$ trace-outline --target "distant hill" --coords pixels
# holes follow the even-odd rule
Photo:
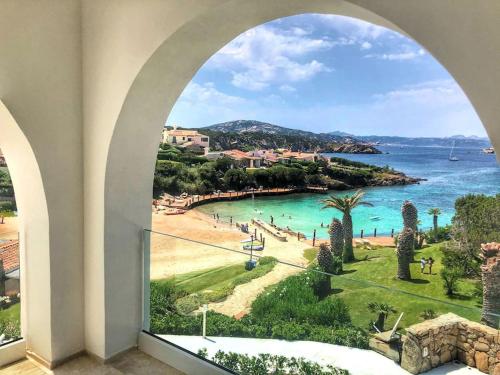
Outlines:
[[[492,146],[490,142],[487,138],[483,138],[475,136],[468,137],[459,135],[441,138],[435,137],[407,137],[385,136],[356,136],[356,138],[369,143],[380,143],[380,145],[396,145],[415,146],[420,147],[424,146],[439,147],[451,147],[454,141],[456,146],[457,147],[483,148]]]
[[[202,133],[210,136],[211,148],[215,150],[225,150],[234,148],[238,148],[244,150],[252,150],[258,148],[287,148],[297,151],[339,152],[350,153],[379,153],[379,151],[373,147],[365,145],[363,142],[351,136],[347,136],[325,133],[316,133],[307,131],[288,128],[268,123],[252,120],[237,120],[203,127],[198,129]]]

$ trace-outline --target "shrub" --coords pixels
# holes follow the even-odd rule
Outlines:
[[[181,314],[188,314],[198,309],[205,302],[202,296],[198,294],[192,294],[187,296],[180,298],[175,302],[175,307],[177,312]]]
[[[434,319],[437,315],[436,312],[432,309],[427,309],[423,311],[420,316],[421,316],[422,319],[426,320],[430,319]]]
[[[7,341],[15,339],[21,336],[20,326],[20,322],[18,320],[12,319],[2,319],[4,320],[0,320],[0,336],[5,334],[5,340]]]
[[[216,363],[235,372],[247,375],[287,374],[304,375],[349,375],[348,371],[336,368],[330,365],[325,368],[316,363],[300,358],[280,356],[267,354],[260,354],[256,356],[250,356],[246,354],[238,354],[240,353],[218,351],[211,360]],[[207,349],[197,352],[206,358],[208,354]]]
[[[425,232],[424,237],[426,241],[428,244],[439,243],[445,241],[447,241],[451,239],[451,227],[452,226],[448,225],[443,227],[438,227],[437,232],[433,229],[429,230],[430,231]]]
[[[262,266],[265,265],[272,263],[276,263],[277,261],[278,260],[274,257],[270,256],[266,256],[259,258],[258,264]]]
[[[463,271],[459,269],[454,267],[455,268],[444,268],[441,272],[441,277],[443,280],[443,285],[446,291],[446,295],[450,296],[454,294],[457,290],[458,282],[463,273]]]

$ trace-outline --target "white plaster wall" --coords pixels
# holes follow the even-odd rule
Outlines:
[[[23,247],[24,301],[27,346],[46,360],[55,361],[83,349],[83,288],[82,251],[83,247],[82,224],[82,137],[81,87],[80,4],[78,0],[41,0],[37,1],[19,0],[0,0],[0,97],[16,121],[9,121],[5,109],[1,121],[0,144],[11,167],[17,196],[21,206],[21,228]]]
[[[349,15],[384,25],[409,35],[426,48],[453,74],[473,103],[495,146],[500,150],[500,110],[495,90],[500,86],[500,25],[500,3],[495,0],[251,0],[0,0],[0,95],[33,151],[32,167],[38,166],[46,200],[48,222],[40,226],[47,231],[47,243],[40,252],[47,257],[38,267],[29,267],[29,241],[26,246],[28,276],[40,281],[35,290],[48,293],[48,298],[35,307],[27,301],[27,309],[34,312],[28,319],[28,339],[34,351],[49,361],[60,359],[83,348],[103,358],[107,358],[136,344],[141,320],[141,228],[150,226],[150,204],[155,156],[162,126],[176,99],[200,66],[215,52],[243,31],[275,18],[309,12]],[[26,212],[26,217],[43,224],[35,212]],[[31,179],[16,172],[27,185]]]

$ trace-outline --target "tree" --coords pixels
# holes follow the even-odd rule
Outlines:
[[[480,257],[481,256],[483,263],[481,267],[482,275],[483,302],[482,321],[487,325],[494,328],[498,328],[500,323],[500,270],[500,243],[493,243],[482,244]]]
[[[438,228],[438,217],[441,213],[441,210],[438,208],[431,208],[428,210],[428,214],[433,216],[433,226],[434,232],[437,232]]]
[[[321,271],[328,273],[332,273],[333,263],[333,257],[332,253],[328,247],[325,243],[321,243],[319,251],[317,255],[317,259],[319,267],[320,267]],[[328,274],[321,275],[320,288],[320,297],[325,297],[330,293],[331,289],[331,276]]]
[[[403,218],[404,227],[409,228],[413,231],[414,241],[412,248],[412,260],[414,256],[414,250],[418,247],[417,236],[417,225],[419,221],[418,218],[418,213],[417,209],[414,204],[410,201],[406,200],[403,204],[401,210]]]
[[[459,253],[462,257],[467,259],[470,265],[466,271],[467,274],[478,277],[480,274],[479,266],[482,260],[479,255],[482,243],[498,241],[500,237],[500,193],[495,196],[475,195],[470,194],[457,199],[455,203],[455,215],[452,220],[452,227],[451,236],[453,240],[453,249]]]
[[[344,232],[344,241],[345,239],[343,258],[345,263],[354,260],[354,255],[352,243],[353,237],[353,228],[351,211],[358,206],[374,206],[370,203],[362,200],[364,193],[362,190],[358,190],[352,195],[335,196],[331,195],[328,199],[322,200],[323,205],[322,209],[329,208],[333,208],[338,210],[343,213],[343,217],[342,221]]]
[[[413,259],[414,233],[412,229],[408,227],[405,227],[398,237],[397,247],[396,251],[398,263],[397,278],[403,280],[411,280],[410,265],[412,259]]]
[[[330,247],[333,254],[334,260],[333,274],[339,274],[343,271],[342,263],[343,259],[342,258],[344,246],[344,231],[342,223],[337,218],[333,218],[328,231],[330,236]]]
[[[224,180],[227,186],[228,187],[232,189],[238,190],[242,190],[243,188],[247,186],[248,180],[248,175],[244,170],[240,169],[229,169],[224,175]]]
[[[384,331],[384,328],[385,322],[387,318],[390,313],[395,313],[397,312],[394,307],[386,303],[372,302],[371,302],[367,304],[370,311],[377,314],[377,320],[375,323],[375,325],[379,331]]]
[[[442,269],[440,274],[443,281],[443,285],[446,291],[446,295],[451,296],[456,292],[458,282],[463,273],[459,268],[452,267],[454,268],[446,268]]]

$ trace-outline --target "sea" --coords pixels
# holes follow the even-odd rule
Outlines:
[[[454,148],[454,154],[460,161],[449,161],[450,148],[440,147],[399,146],[377,146],[383,154],[323,154],[327,156],[335,156],[379,166],[389,166],[410,176],[422,178],[426,180],[414,185],[363,188],[365,195],[364,200],[371,203],[373,207],[359,206],[352,211],[354,234],[358,238],[363,230],[365,236],[373,236],[375,229],[378,236],[389,235],[394,229],[396,233],[402,229],[401,205],[406,200],[412,201],[418,210],[421,229],[426,230],[432,226],[432,216],[426,212],[431,208],[438,207],[442,212],[438,219],[439,225],[450,224],[454,214],[454,205],[457,198],[469,194],[479,194],[494,195],[500,193],[500,168],[494,154],[484,154],[479,148]],[[335,217],[341,219],[341,213],[334,209],[322,209],[322,199],[327,197],[322,194],[303,194],[268,197],[262,197],[237,201],[212,203],[196,208],[205,214],[218,214],[222,220],[228,220],[231,216],[234,222],[247,222],[256,217],[269,222],[272,216],[275,224],[303,233],[310,239],[315,229],[319,238],[328,238],[326,225]],[[346,195],[353,191],[329,191],[333,195]]]

